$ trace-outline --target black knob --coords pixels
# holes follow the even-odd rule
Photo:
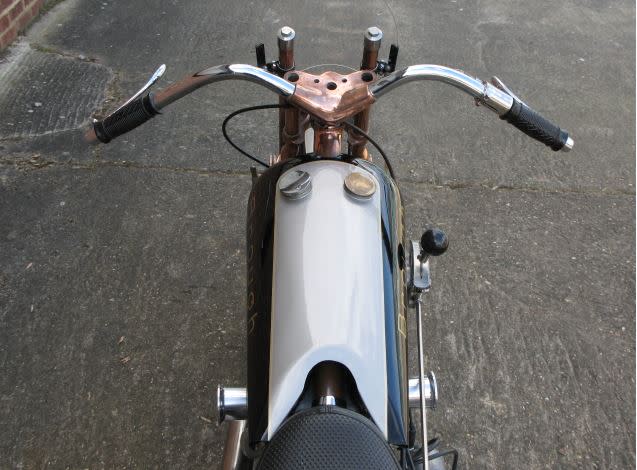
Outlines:
[[[449,242],[446,234],[441,230],[436,228],[425,230],[421,238],[421,245],[422,253],[427,256],[438,256],[443,254],[447,250]]]

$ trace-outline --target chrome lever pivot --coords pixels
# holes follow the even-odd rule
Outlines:
[[[143,87],[138,91],[128,100],[118,108],[115,112],[121,109],[136,99],[149,89],[159,80],[166,70],[166,65],[162,63],[158,68],[152,75]]]
[[[513,98],[517,101],[523,104],[527,104],[522,100],[507,87],[497,76],[493,76],[491,80],[492,83],[495,87],[499,89]]]

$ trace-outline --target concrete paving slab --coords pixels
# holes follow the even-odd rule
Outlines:
[[[38,170],[2,168],[0,252],[2,271],[0,331],[2,413],[1,452],[10,467],[142,467],[205,468],[219,460],[223,430],[214,423],[214,388],[217,383],[244,383],[244,210],[250,180],[245,176],[109,167],[80,169],[55,164]],[[434,286],[427,303],[427,362],[439,377],[442,400],[438,411],[431,415],[432,428],[460,450],[465,468],[501,468],[502,461],[515,468],[626,468],[634,461],[634,273],[635,251],[623,241],[634,233],[634,220],[624,218],[633,208],[632,197],[512,191],[454,190],[407,184],[403,186],[410,235],[417,236],[424,224],[438,224],[451,235],[450,253],[434,262]]]
[[[300,68],[319,63],[336,63],[354,66],[359,63],[362,32],[373,23],[385,30],[385,45],[397,40],[401,47],[400,64],[437,63],[458,67],[486,79],[496,74],[538,110],[571,132],[576,140],[576,153],[558,156],[482,109],[475,109],[468,97],[440,84],[410,84],[377,105],[372,131],[396,162],[400,178],[453,186],[461,184],[557,189],[592,189],[634,193],[635,113],[635,57],[634,2],[622,0],[600,3],[566,1],[557,6],[552,2],[471,2],[467,1],[390,3],[393,18],[384,2],[293,2],[279,1],[263,3],[226,1],[212,3],[202,0],[171,4],[164,2],[127,2],[125,9],[118,3],[93,0],[74,0],[61,3],[50,18],[32,31],[29,41],[98,60],[113,70],[120,99],[133,93],[160,62],[169,65],[162,86],[209,65],[235,62],[254,63],[253,44],[262,41],[274,52],[276,29],[288,23],[298,31],[297,60]],[[274,101],[256,85],[223,83],[210,87],[171,107],[162,117],[103,149],[103,159],[134,159],[144,163],[229,170],[244,168],[246,163],[223,140],[219,128],[224,117],[235,108]],[[238,140],[264,155],[274,152],[277,134],[273,128],[261,129],[264,114],[241,117]]]
[[[8,468],[209,468],[218,462],[223,435],[213,414],[217,383],[245,383],[244,350],[245,312],[244,215],[250,178],[114,168],[91,170],[53,167],[27,171],[3,167],[0,178],[0,267],[0,366],[1,466]]]
[[[8,110],[0,120],[0,140],[39,136],[77,129],[88,124],[94,111],[102,106],[107,83],[111,78],[111,73],[105,66],[75,57],[70,57],[47,50],[32,49],[26,41],[20,41],[11,51],[4,64],[0,65],[0,109]]]
[[[635,248],[625,241],[634,236],[633,198],[628,196],[463,189],[430,189],[421,185],[403,184],[409,232],[417,237],[424,225],[439,225],[450,235],[450,247],[446,255],[432,261],[433,288],[426,299],[426,361],[438,378],[441,398],[440,409],[430,414],[430,427],[459,447],[465,468],[629,468],[634,465],[635,395],[635,267]],[[417,358],[412,347],[410,362],[417,377]],[[411,338],[415,338],[415,323],[412,318]]]

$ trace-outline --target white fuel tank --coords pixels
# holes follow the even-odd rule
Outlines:
[[[383,281],[381,214],[379,183],[375,176],[361,167],[341,162],[321,160],[298,165],[281,176],[276,189],[269,384],[268,439],[274,434],[301,394],[308,374],[315,365],[323,361],[336,361],[347,367],[355,379],[360,395],[372,418],[382,432],[387,436],[387,376]],[[366,198],[356,197],[344,187],[345,178],[352,172],[360,173],[373,182],[375,192]],[[281,192],[288,172],[306,172],[310,178],[311,189],[303,196],[303,190],[288,197]]]

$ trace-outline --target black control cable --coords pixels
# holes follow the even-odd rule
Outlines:
[[[379,144],[360,128],[349,122],[345,121],[343,124],[357,133],[363,136],[367,140],[378,150],[382,157],[384,161],[388,171],[391,177],[395,180],[395,175],[391,164],[387,156]]]
[[[240,114],[253,111],[267,109],[272,109],[289,108],[289,105],[275,104],[271,104],[267,105],[261,105],[242,108],[233,112],[226,117],[222,124],[222,134],[228,143],[239,152],[253,161],[269,169],[270,165],[264,162],[255,156],[245,151],[232,141],[227,132],[227,124],[231,119]],[[392,179],[396,179],[393,168],[386,154],[377,142],[359,127],[349,122],[343,122],[344,126],[359,134],[373,145],[378,151],[382,157],[389,173]]]
[[[262,161],[258,158],[242,149],[232,141],[227,132],[227,125],[229,121],[237,115],[252,111],[267,109],[287,108],[289,105],[273,104],[268,105],[261,105],[242,108],[231,113],[225,118],[222,124],[222,134],[228,143],[239,152],[253,161],[269,169],[270,165]]]

